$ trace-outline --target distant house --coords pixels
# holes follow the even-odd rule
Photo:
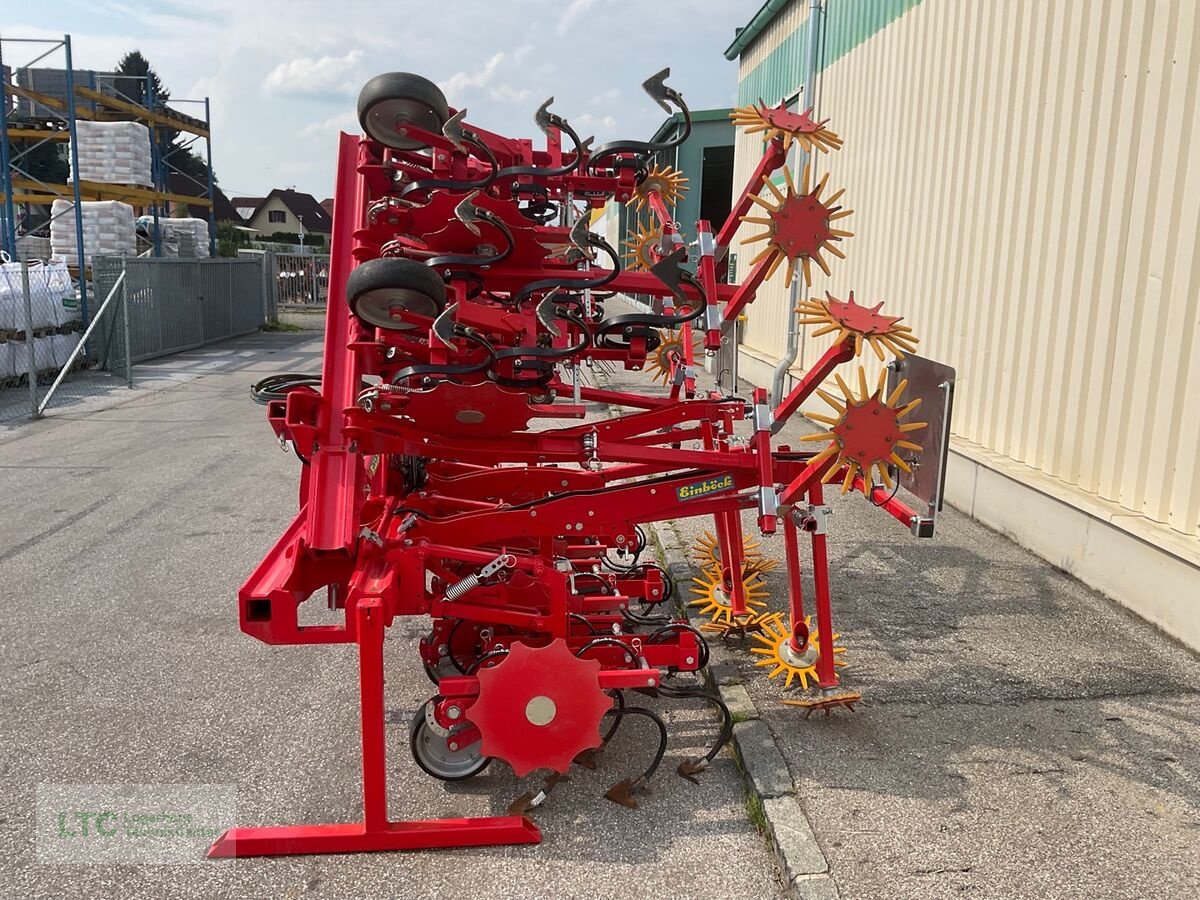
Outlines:
[[[299,234],[319,236],[326,241],[331,232],[332,220],[330,215],[312,195],[289,189],[276,189],[256,204],[246,219],[246,223],[264,238],[276,233]],[[235,198],[233,205],[242,210],[247,201],[258,198]]]
[[[245,222],[233,203],[218,186],[214,186],[212,199],[215,222],[231,222],[236,225],[241,225]],[[182,173],[173,172],[169,174],[168,188],[169,192],[177,195],[202,197],[207,195],[207,185],[201,185],[194,179]],[[177,203],[171,203],[171,215],[178,215],[185,206],[189,217],[208,219],[207,207],[197,204]]]
[[[232,197],[231,203],[244,222],[248,222],[258,207],[266,199],[263,197]]]

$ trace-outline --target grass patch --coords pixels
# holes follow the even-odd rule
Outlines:
[[[267,332],[277,332],[296,333],[304,331],[302,327],[293,323],[281,322],[267,323],[262,327],[262,331]]]
[[[739,723],[749,721],[757,717],[749,713],[737,712],[732,712],[731,717],[732,721],[735,725]]]
[[[767,826],[764,809],[760,797],[756,794],[748,792],[746,796],[745,807],[748,819],[760,833],[765,836],[767,833]]]

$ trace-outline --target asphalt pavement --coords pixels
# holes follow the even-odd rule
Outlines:
[[[10,600],[0,633],[0,897],[65,897],[561,897],[768,898],[784,893],[772,852],[753,824],[732,756],[722,755],[696,786],[674,775],[675,763],[714,737],[715,723],[703,708],[663,707],[672,737],[668,758],[639,810],[627,810],[601,798],[606,787],[641,770],[653,748],[652,735],[631,722],[591,772],[577,768],[534,815],[545,837],[540,846],[426,852],[207,861],[197,857],[185,865],[48,865],[38,860],[34,838],[36,793],[40,784],[234,785],[238,825],[355,821],[361,815],[355,648],[351,647],[265,647],[237,630],[236,589],[295,513],[299,462],[277,444],[247,387],[265,374],[318,370],[319,336],[264,333],[137,367],[138,389],[56,411],[52,418],[0,433],[0,482],[6,515],[0,521],[0,566]],[[537,781],[519,781],[500,763],[467,782],[448,787],[419,771],[408,754],[408,726],[412,713],[432,692],[414,648],[425,623],[409,619],[391,629],[386,644],[390,813],[405,818],[496,814]]]

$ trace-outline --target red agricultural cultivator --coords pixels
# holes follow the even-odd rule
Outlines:
[[[716,352],[765,279],[784,264],[807,284],[840,256],[848,215],[837,192],[786,165],[790,145],[807,155],[838,150],[842,142],[822,121],[762,104],[736,111],[735,122],[763,136],[764,155],[725,223],[697,222],[688,242],[670,211],[686,180],[655,160],[689,136],[690,113],[662,71],[644,84],[651,98],[685,123],[678,139],[664,144],[625,140],[594,147],[545,104],[535,114],[545,146],[473,128],[429,80],[401,72],[377,76],[360,93],[358,112],[366,137],[340,136],[327,325],[321,378],[283,375],[254,387],[278,439],[302,461],[299,514],[239,592],[240,628],[266,644],[355,643],[359,657],[364,821],[230,830],[212,847],[214,857],[536,843],[541,836],[526,814],[572,764],[596,766],[599,751],[630,716],[651,721],[659,736],[648,766],[611,786],[608,798],[633,807],[663,760],[669,740],[663,719],[637,696],[712,704],[721,720],[709,752],[680,762],[677,773],[694,781],[731,736],[732,718],[718,696],[686,676],[706,665],[708,636],[751,635],[758,653],[807,711],[853,706],[859,695],[840,684],[826,557],[826,483],[852,489],[923,537],[932,533],[948,419],[948,381],[908,355],[917,341],[899,319],[847,297],[806,300],[798,312],[834,343],[781,403],[701,388],[703,355]],[[520,775],[549,769],[545,789],[516,801],[507,816],[394,822],[387,814],[383,639],[397,616],[428,617],[420,652],[435,695],[413,713],[410,750],[421,769],[445,781],[469,778],[498,758]],[[703,546],[698,604],[709,620],[699,629],[679,616],[671,577],[659,564],[643,560],[649,522],[710,515],[715,529]],[[790,584],[787,613],[766,611],[761,575],[770,566],[742,529],[746,509],[766,536],[781,528]],[[614,200],[648,211],[652,223],[632,234],[627,268],[618,250],[588,228],[590,212]],[[773,446],[777,432],[813,393],[830,404],[825,445]],[[742,221],[761,228],[748,242],[764,242],[741,284],[718,283],[718,266]],[[618,391],[587,375],[593,365],[647,371],[646,390]],[[861,366],[846,382],[834,370],[869,349],[879,359],[903,357],[870,380]],[[297,609],[321,592],[340,624],[302,626]],[[800,534],[810,537],[815,596],[811,611],[801,601]],[[653,313],[613,310],[617,293],[656,297]],[[918,513],[896,497],[901,483],[929,506]],[[588,403],[608,404],[610,417],[586,419]]]

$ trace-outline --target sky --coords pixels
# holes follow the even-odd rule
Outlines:
[[[273,188],[294,187],[322,199],[331,195],[337,131],[359,131],[355,109],[358,90],[371,76],[388,71],[412,71],[440,84],[452,108],[468,108],[467,122],[510,136],[542,138],[532,121],[535,109],[553,95],[553,111],[566,118],[582,136],[594,134],[598,143],[618,138],[647,139],[664,119],[663,111],[640,90],[640,82],[666,66],[672,69],[667,83],[680,91],[692,109],[733,106],[736,97],[737,63],[724,60],[723,51],[761,5],[760,0],[691,0],[687,4],[622,0],[376,0],[371,3],[306,0],[153,0],[135,3],[118,0],[44,0],[35,4],[0,0],[3,38],[72,36],[75,68],[109,71],[127,50],[141,49],[175,98],[212,98],[213,165],[228,196],[263,196]],[[21,66],[38,52],[29,44],[5,44],[4,63]],[[40,64],[63,67],[61,51]],[[180,104],[180,111],[202,115],[202,108]]]

